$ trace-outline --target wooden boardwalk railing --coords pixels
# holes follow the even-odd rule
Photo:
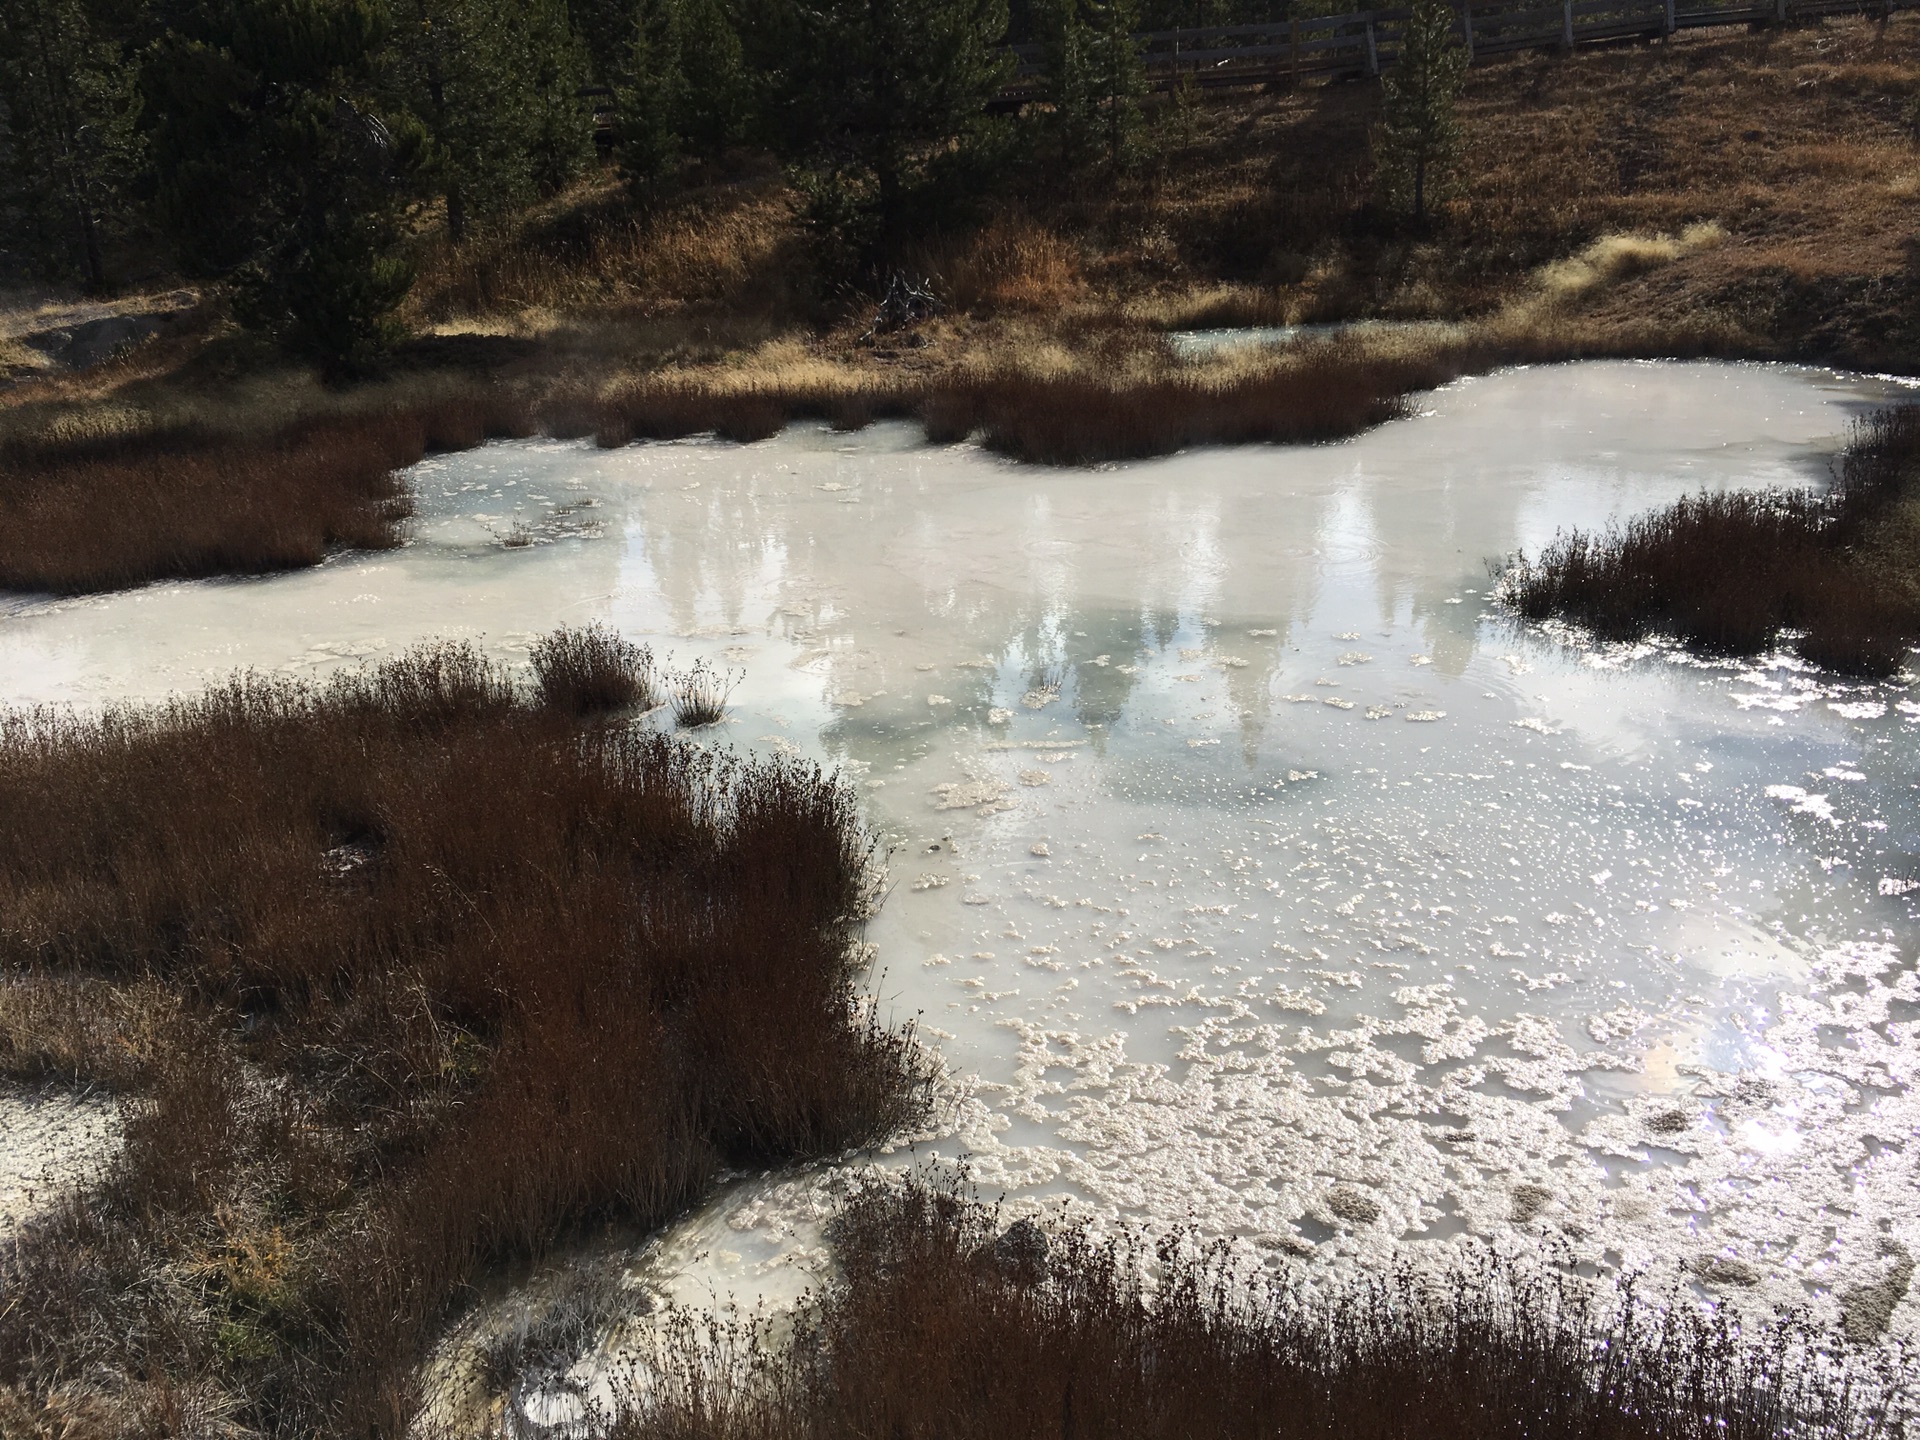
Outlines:
[[[1377,74],[1394,60],[1408,9],[1398,7],[1279,22],[1152,32],[1140,36],[1149,85],[1162,90],[1186,83],[1211,88],[1288,80],[1316,74]],[[1461,35],[1472,57],[1540,48],[1572,49],[1579,45],[1639,37],[1656,37],[1687,29],[1733,25],[1780,24],[1827,15],[1863,14],[1875,17],[1920,6],[1920,0],[1630,0],[1463,0],[1459,5]],[[1043,46],[1014,46],[1021,64],[1005,98],[1010,101],[1037,97],[1045,91]]]

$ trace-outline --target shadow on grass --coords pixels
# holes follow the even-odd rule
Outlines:
[[[638,697],[643,658],[602,632],[555,636],[542,647],[544,699],[464,646],[436,646],[318,686],[244,675],[196,697],[87,717],[49,710],[0,717],[0,1073],[91,1079],[126,1095],[126,1142],[103,1185],[41,1219],[0,1256],[0,1429],[20,1433],[402,1435],[411,1421],[416,1362],[482,1268],[541,1252],[580,1226],[605,1219],[655,1226],[704,1195],[722,1169],[831,1154],[895,1131],[924,1104],[922,1059],[910,1035],[881,1027],[857,1002],[858,929],[872,899],[871,846],[848,791],[797,762],[731,759],[638,726],[579,724],[577,714]]]

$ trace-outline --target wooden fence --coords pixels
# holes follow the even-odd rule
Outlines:
[[[1139,37],[1150,87],[1169,90],[1184,83],[1214,87],[1286,81],[1309,75],[1376,75],[1394,60],[1408,9],[1398,7],[1260,24],[1207,27],[1147,33]],[[1856,14],[1883,17],[1893,10],[1916,8],[1917,0],[1649,0],[1460,0],[1461,34],[1471,57],[1547,48],[1570,50],[1579,45],[1669,35],[1681,30],[1715,26],[1783,24],[1827,15]],[[1016,101],[1044,94],[1044,49],[1036,44],[1013,47],[1021,63],[1005,99]]]

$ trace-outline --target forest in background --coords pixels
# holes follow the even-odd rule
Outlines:
[[[596,163],[596,138],[641,210],[752,155],[788,169],[832,274],[870,273],[930,229],[961,219],[990,192],[1094,164],[1125,168],[1140,152],[1140,97],[1146,88],[1137,34],[1155,27],[1270,20],[1289,0],[828,0],[332,0],[20,0],[0,15],[0,259],[15,278],[65,279],[99,295],[162,273],[231,287],[237,317],[312,358],[351,368],[393,338],[392,315],[415,278],[409,238],[434,223],[457,245],[476,226],[558,193]],[[1048,102],[1016,116],[993,113],[1021,42],[1042,47]]]

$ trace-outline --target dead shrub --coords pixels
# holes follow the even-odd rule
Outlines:
[[[532,667],[543,701],[556,709],[581,716],[613,711],[649,708],[657,702],[657,683],[650,649],[633,644],[598,623],[578,628],[560,628],[534,645],[531,655]]]

